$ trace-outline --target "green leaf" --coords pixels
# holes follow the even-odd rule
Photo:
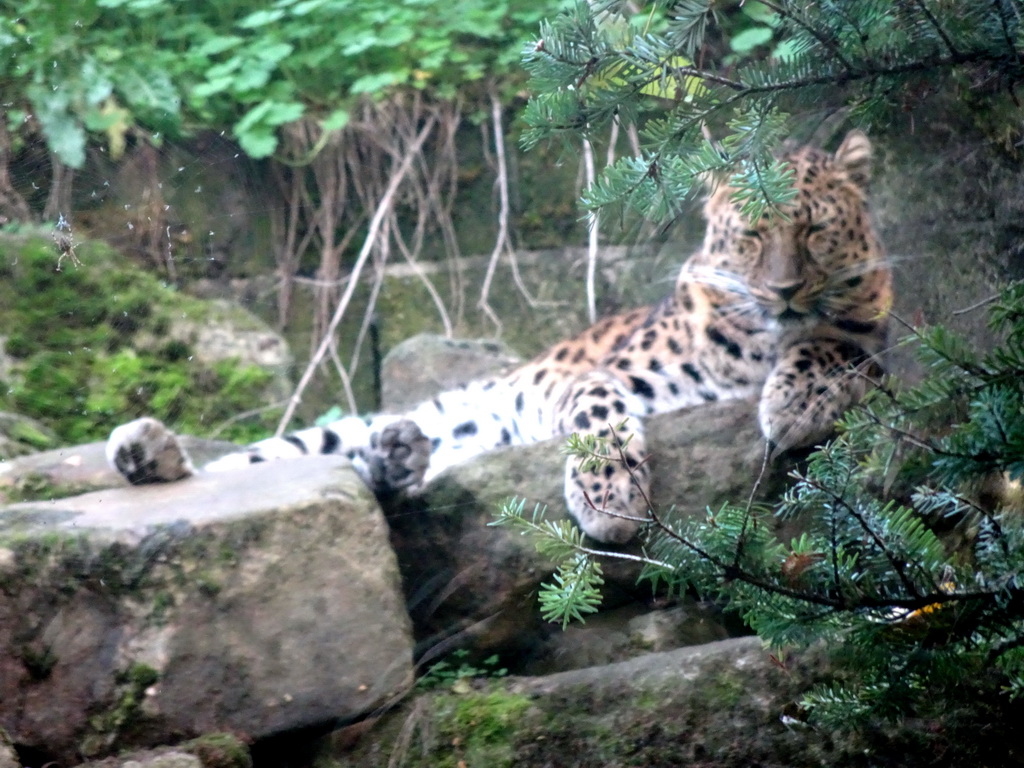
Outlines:
[[[240,45],[244,42],[244,38],[236,35],[217,35],[208,39],[201,44],[191,49],[192,52],[200,56],[207,57],[219,54],[236,47]]]
[[[197,97],[201,100],[205,99],[212,95],[229,90],[235,81],[234,77],[225,75],[211,79],[204,83],[200,83],[193,88],[190,94],[194,101]]]
[[[86,132],[77,118],[69,110],[69,97],[65,90],[55,90],[33,83],[26,91],[35,109],[35,115],[41,126],[48,147],[69,167],[80,168],[85,161]]]
[[[277,147],[277,138],[274,131],[278,126],[296,120],[303,115],[305,108],[303,104],[295,102],[264,101],[249,110],[235,126],[233,131],[243,150],[251,157],[258,159],[270,156]]]
[[[125,102],[137,110],[146,111],[160,111],[175,114],[179,111],[181,98],[167,73],[155,69],[141,63],[120,69],[117,73],[117,90]]]
[[[314,422],[316,426],[323,427],[327,426],[332,422],[339,420],[344,416],[344,412],[339,406],[335,405],[330,407],[327,411],[320,415]]]
[[[253,29],[275,23],[285,16],[285,11],[277,9],[255,11],[238,22],[237,26],[244,29]]]
[[[266,101],[257,106],[239,121],[239,127],[248,127],[256,122],[275,127],[296,120],[302,116],[305,110],[304,105],[298,102],[286,102]]]
[[[251,158],[258,159],[269,157],[276,149],[278,141],[276,136],[268,130],[253,130],[242,132],[236,129],[235,134],[243,151]]]
[[[770,27],[762,26],[755,26],[742,31],[733,36],[730,41],[730,46],[732,50],[738,53],[747,53],[760,45],[768,43],[772,38],[774,33]]]
[[[293,44],[285,42],[277,42],[277,43],[261,46],[253,52],[258,59],[265,62],[277,63],[285,59],[293,52],[295,47]]]
[[[231,91],[237,95],[244,95],[261,89],[270,81],[273,67],[260,65],[253,65],[242,68],[238,74],[232,79],[231,86]]]
[[[328,0],[304,0],[293,5],[290,11],[291,15],[297,17],[306,15],[322,7]]]
[[[343,129],[350,122],[350,113],[344,109],[340,108],[333,111],[321,121],[321,126],[324,131],[329,132]]]
[[[749,0],[742,5],[742,12],[751,19],[762,24],[774,26],[778,23],[779,19],[778,15],[775,11],[756,0]]]
[[[405,82],[408,78],[409,70],[397,70],[365,75],[357,79],[349,88],[351,94],[367,93],[372,94],[381,92],[394,85]]]

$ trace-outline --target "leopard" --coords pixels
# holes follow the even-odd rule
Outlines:
[[[406,412],[345,416],[328,424],[262,440],[204,466],[203,472],[229,471],[265,461],[319,454],[342,454],[378,497],[418,493],[445,469],[500,447],[528,444],[575,433],[610,447],[616,461],[583,463],[571,456],[564,463],[566,510],[586,537],[609,545],[627,544],[650,519],[647,497],[652,473],[643,429],[647,416],[739,397],[757,401],[756,418],[771,455],[814,446],[832,436],[837,420],[877,382],[888,335],[892,293],[891,267],[875,227],[868,199],[873,150],[869,137],[854,128],[832,153],[806,145],[781,156],[795,191],[790,200],[752,220],[744,216],[735,189],[724,181],[710,184],[703,211],[707,224],[702,245],[682,263],[672,291],[657,303],[607,317],[506,374],[472,382],[438,394]],[[112,466],[131,484],[182,480],[198,472],[175,433],[156,419],[144,417],[113,429],[105,451]]]

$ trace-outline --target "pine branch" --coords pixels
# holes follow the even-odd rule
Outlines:
[[[944,29],[942,25],[931,12],[923,0],[912,0],[918,9],[931,25],[942,40],[949,54],[954,58],[961,55]]]
[[[837,42],[829,37],[801,16],[785,7],[771,0],[761,0],[762,4],[776,12],[781,18],[789,20],[815,38],[824,48],[828,49],[835,59],[840,62],[848,75],[853,75],[857,69],[847,60]]]
[[[1000,24],[1003,40],[1006,44],[1007,50],[1014,58],[1019,65],[1021,61],[1020,53],[1016,46],[1010,30],[1010,20],[1008,16],[1006,7],[1003,0],[992,0],[993,5],[999,17]],[[1018,14],[1018,24],[1020,19]]]

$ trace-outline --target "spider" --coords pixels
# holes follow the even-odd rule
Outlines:
[[[65,258],[69,258],[72,263],[77,267],[82,265],[75,251],[77,244],[74,239],[72,229],[70,224],[61,213],[52,234],[52,238],[59,255],[57,264],[56,271],[61,271],[61,264]]]

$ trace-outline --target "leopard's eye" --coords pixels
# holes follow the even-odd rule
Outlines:
[[[835,246],[835,242],[833,237],[829,236],[828,231],[833,223],[833,219],[826,219],[812,224],[807,228],[805,237],[808,250],[813,254],[820,254],[830,252]]]
[[[744,229],[739,232],[734,244],[734,251],[737,256],[744,257],[756,256],[761,252],[762,246],[762,235],[760,231],[755,229]]]

